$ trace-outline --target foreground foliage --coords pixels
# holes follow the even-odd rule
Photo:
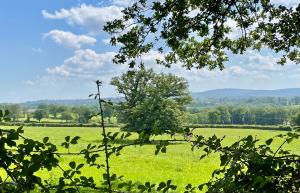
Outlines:
[[[267,47],[283,55],[278,63],[285,64],[288,59],[297,63],[300,63],[300,55],[299,46],[300,38],[299,34],[300,28],[300,4],[295,7],[288,7],[281,5],[274,5],[268,0],[234,0],[222,1],[210,0],[206,1],[184,0],[180,1],[168,0],[164,1],[154,0],[138,0],[130,6],[123,10],[123,17],[107,23],[104,29],[112,35],[111,44],[116,46],[121,44],[119,52],[114,59],[115,63],[125,64],[128,63],[130,67],[136,66],[136,59],[146,53],[156,50],[163,55],[157,58],[157,62],[168,67],[176,63],[180,63],[188,69],[194,68],[198,69],[206,67],[213,69],[217,68],[224,69],[224,64],[228,59],[227,53],[240,54],[244,53],[248,49],[260,50],[263,47]]]
[[[291,152],[283,149],[283,145],[299,139],[300,135],[295,133],[289,133],[285,135],[279,135],[273,138],[268,139],[264,144],[258,144],[259,140],[255,139],[251,135],[240,140],[234,143],[230,146],[223,147],[220,142],[223,140],[214,136],[206,141],[206,144],[201,142],[202,137],[198,137],[193,147],[203,147],[207,154],[202,156],[202,158],[208,155],[212,152],[219,152],[220,154],[221,168],[214,171],[212,180],[198,187],[202,189],[204,185],[208,188],[207,192],[227,192],[236,193],[241,192],[245,193],[256,192],[270,192],[282,193],[291,192],[295,193],[300,191],[300,156],[292,154]],[[283,143],[275,150],[272,150],[270,146],[274,139],[285,139]]]

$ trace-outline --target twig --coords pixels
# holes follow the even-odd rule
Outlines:
[[[112,193],[112,188],[110,176],[109,156],[108,149],[108,139],[106,133],[104,122],[103,110],[102,105],[100,91],[101,81],[97,80],[96,82],[97,86],[98,96],[98,101],[100,110],[101,118],[102,131],[104,147],[105,149],[105,154],[106,170],[108,186],[108,189],[109,193]]]

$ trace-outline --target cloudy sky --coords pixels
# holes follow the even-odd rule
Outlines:
[[[49,99],[80,99],[85,98],[95,90],[94,80],[99,79],[104,81],[103,92],[105,96],[118,96],[113,87],[109,85],[110,78],[118,75],[127,70],[127,66],[113,64],[111,60],[116,50],[108,44],[108,35],[101,31],[104,23],[109,20],[120,17],[120,12],[126,4],[128,0],[49,0],[2,0],[0,8],[0,102],[21,102],[30,100]],[[276,60],[280,57],[269,50],[265,49],[261,52],[248,51],[243,55],[230,55],[231,59],[226,65],[226,69],[222,71],[195,70],[187,71],[176,65],[170,70],[153,64],[153,57],[160,55],[153,51],[144,57],[144,61],[158,71],[171,72],[184,77],[190,82],[190,91],[200,91],[221,88],[235,88],[270,89],[300,87],[300,67],[293,63],[289,63],[283,67],[276,64]],[[288,5],[295,5],[299,0],[272,0],[276,3],[282,3]]]

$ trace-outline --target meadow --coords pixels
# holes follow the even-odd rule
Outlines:
[[[202,154],[201,150],[191,151],[191,146],[186,143],[178,143],[168,146],[167,153],[155,155],[155,144],[151,144],[140,146],[134,146],[123,149],[120,156],[113,156],[111,162],[112,173],[116,173],[118,176],[122,175],[125,179],[143,183],[149,181],[154,183],[164,181],[171,179],[174,185],[178,185],[178,191],[181,192],[185,185],[189,184],[198,185],[209,180],[213,170],[219,167],[219,156],[215,154],[201,160],[199,159]],[[65,136],[80,136],[79,144],[71,147],[70,152],[78,152],[90,143],[95,144],[99,144],[101,139],[101,132],[100,128],[86,128],[72,127],[68,128],[54,127],[24,127],[25,132],[24,136],[38,140],[42,140],[46,136],[50,137],[50,141],[58,146],[61,152],[67,151],[59,146],[64,140]],[[226,135],[223,145],[228,145],[242,137],[252,135],[263,142],[269,138],[284,132],[284,131],[253,130],[247,129],[230,129],[202,128],[194,130],[194,134],[200,134],[206,137],[212,136],[214,134],[220,137]],[[85,167],[83,171],[86,176],[92,176],[101,184],[102,176],[102,171],[87,167]],[[85,162],[81,156],[63,156],[61,159],[61,165],[67,168],[69,162],[75,160],[78,164]],[[40,175],[47,179],[55,181],[59,178],[58,171],[54,171],[50,172],[40,172]],[[300,153],[300,139],[286,146],[286,149],[290,149],[295,153]],[[279,147],[281,140],[273,142],[273,148]],[[120,130],[117,128],[108,128],[107,131],[116,132]],[[164,139],[168,138],[168,136],[156,136],[156,140]],[[138,135],[132,135],[128,140],[134,140]],[[98,160],[103,163],[102,158]],[[11,127],[3,127],[6,128],[13,128]]]

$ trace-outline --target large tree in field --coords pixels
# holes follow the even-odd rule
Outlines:
[[[111,84],[117,87],[118,92],[124,95],[125,101],[120,103],[119,109],[126,124],[125,129],[139,133],[142,139],[149,140],[150,135],[158,135],[166,133],[170,133],[171,134],[182,130],[185,117],[184,106],[190,102],[191,98],[188,91],[188,85],[185,79],[169,74],[158,74],[151,70],[147,70],[141,67],[141,69],[128,72],[119,77],[113,78]]]

